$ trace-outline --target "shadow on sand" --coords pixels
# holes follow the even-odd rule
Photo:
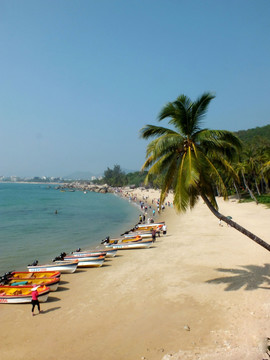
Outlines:
[[[61,307],[52,307],[54,308],[50,308],[46,310],[42,310],[41,313],[42,314],[44,314],[54,311],[61,309]]]
[[[257,288],[263,289],[270,290],[270,264],[264,264],[264,266],[250,265],[243,266],[239,269],[227,269],[219,268],[215,270],[224,273],[229,273],[232,275],[225,277],[221,277],[213,279],[206,281],[206,283],[213,284],[225,284],[228,286],[223,290],[228,291],[236,291],[244,287],[244,291],[245,290],[249,291],[259,289]],[[266,284],[268,286],[262,286]]]
[[[56,302],[60,301],[60,299],[56,297],[52,296],[49,296],[47,302],[48,303]]]
[[[100,267],[98,267],[102,269],[103,268],[113,266],[111,264],[105,263]]]
[[[69,282],[67,281],[60,280],[59,286],[60,285],[61,286],[62,285],[69,284]]]
[[[62,285],[61,283],[57,289],[57,292],[60,292],[69,290],[69,288],[67,287],[62,286]]]

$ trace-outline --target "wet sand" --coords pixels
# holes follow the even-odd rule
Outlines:
[[[10,360],[33,359],[65,359],[84,358],[93,360],[186,359],[230,359],[262,360],[264,355],[265,338],[270,336],[269,316],[270,312],[270,254],[264,249],[242,234],[226,225],[222,226],[201,201],[192,211],[180,216],[175,214],[173,208],[166,207],[159,220],[166,220],[168,235],[159,237],[152,248],[143,250],[119,251],[116,257],[106,261],[104,267],[93,269],[83,269],[73,274],[62,274],[60,288],[50,296],[48,302],[40,305],[44,313],[31,317],[31,304],[15,305],[0,304],[1,324],[1,358]],[[270,243],[269,219],[270,210],[260,205],[250,204],[239,204],[234,201],[225,202],[219,199],[220,211],[226,215],[232,216],[234,220]],[[149,205],[152,198],[158,198],[157,191],[135,191],[137,197],[147,196]]]

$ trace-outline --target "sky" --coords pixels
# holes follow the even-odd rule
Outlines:
[[[215,94],[202,127],[213,129],[223,129],[234,131],[270,124],[269,98],[270,90],[270,0],[65,0],[0,0],[0,176],[49,176],[62,177],[77,171],[85,171],[98,175],[117,164],[127,170],[139,170],[144,162],[147,142],[139,137],[139,130],[147,124],[158,124],[157,117],[163,106],[183,93],[194,100],[207,91]],[[164,119],[160,125],[167,126],[168,122]]]

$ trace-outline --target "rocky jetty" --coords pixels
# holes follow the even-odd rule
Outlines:
[[[115,192],[115,189],[106,184],[101,185],[85,183],[75,182],[71,182],[73,183],[66,183],[61,185],[56,188],[60,190],[73,191],[77,190],[87,192],[108,193],[112,193]]]

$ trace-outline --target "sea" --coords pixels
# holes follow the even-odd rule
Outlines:
[[[70,253],[80,247],[82,250],[96,248],[106,236],[117,237],[125,231],[131,228],[137,223],[140,212],[139,206],[117,195],[109,193],[105,194],[90,192],[85,193],[78,190],[74,192],[68,191],[60,191],[55,185],[15,183],[0,183],[0,276],[10,270],[27,271],[26,266],[36,260],[41,264],[48,263],[62,252]]]

